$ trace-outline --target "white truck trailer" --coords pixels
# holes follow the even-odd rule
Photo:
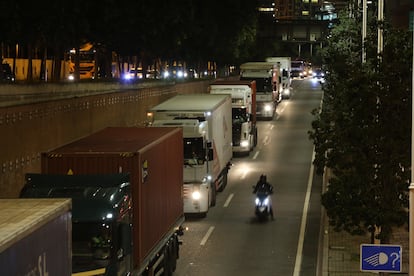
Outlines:
[[[227,175],[231,165],[232,153],[232,133],[231,129],[232,123],[231,115],[232,111],[230,95],[194,94],[188,94],[184,95],[177,95],[157,105],[149,110],[148,115],[149,125],[159,127],[183,127],[183,133],[184,157],[183,171],[184,181],[183,186],[184,214],[197,214],[205,217],[210,207],[215,205],[216,199],[216,192],[222,191],[227,184]]]
[[[270,57],[266,58],[266,62],[269,62],[275,64],[279,64],[280,74],[279,73],[280,79],[280,83],[281,89],[282,99],[289,99],[291,95],[291,57]]]
[[[246,154],[248,155],[254,148],[257,144],[258,135],[256,121],[256,81],[242,81],[238,80],[234,81],[223,81],[219,80],[212,83],[209,88],[211,94],[230,94],[232,99],[232,139],[233,153]]]
[[[240,65],[240,80],[247,80],[251,81],[255,79],[256,83],[257,92],[256,97],[256,116],[259,118],[272,120],[275,112],[276,107],[278,103],[281,99],[281,95],[279,89],[279,78],[278,74],[279,70],[275,70],[273,63],[267,62],[248,62]]]
[[[1,275],[51,275],[70,276],[72,272],[71,252],[72,246],[71,238],[72,234],[72,225],[71,216],[72,203],[70,199],[0,199],[0,269]]]

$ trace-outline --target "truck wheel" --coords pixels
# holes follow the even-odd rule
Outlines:
[[[173,272],[172,269],[171,256],[169,246],[164,249],[164,269],[163,276],[172,276]]]
[[[224,176],[223,176],[221,184],[218,190],[216,191],[221,192],[223,191],[225,187],[225,183]]]
[[[254,131],[254,147],[256,147],[258,142],[258,138],[257,127]]]
[[[222,184],[219,190],[219,192],[222,192],[225,188],[227,185],[227,171],[226,171],[222,178]]]
[[[210,189],[211,187],[212,192],[211,193],[212,198],[211,199],[211,207],[215,206],[216,204],[216,190],[215,185],[216,184],[212,183]]]
[[[170,256],[171,270],[173,272],[176,270],[178,254],[177,246],[179,245],[176,242],[176,238],[174,237],[172,238],[171,239],[171,243],[169,247],[170,251],[169,256]]]

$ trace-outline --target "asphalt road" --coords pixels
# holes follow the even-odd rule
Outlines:
[[[217,195],[217,205],[210,210],[206,218],[199,219],[187,218],[185,225],[188,229],[182,238],[183,243],[175,274],[179,276],[212,275],[216,276],[265,275],[304,275],[308,276],[317,275],[320,252],[319,247],[320,217],[321,213],[320,198],[322,180],[314,175],[311,164],[313,156],[313,145],[308,135],[313,117],[310,112],[319,106],[322,98],[322,92],[319,84],[309,79],[293,81],[293,95],[291,99],[282,101],[277,108],[277,113],[272,121],[262,121],[258,122],[259,142],[255,150],[247,157],[233,158],[233,165],[229,174],[229,182],[225,190]],[[260,223],[254,216],[254,197],[252,187],[262,173],[266,174],[269,182],[274,185],[273,206],[276,219]]]

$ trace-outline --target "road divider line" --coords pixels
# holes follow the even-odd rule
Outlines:
[[[314,147],[311,162],[310,172],[309,172],[307,188],[304,204],[300,229],[297,251],[293,276],[299,276],[300,274],[301,265],[302,261],[302,255],[303,251],[304,239],[306,227],[307,216],[309,207],[311,190],[312,189],[313,175],[314,170],[313,161],[315,157],[315,149]]]
[[[256,151],[253,157],[252,158],[254,161],[258,156],[260,151]]]
[[[270,139],[268,135],[266,135],[263,140],[263,145],[268,145],[270,143]]]
[[[214,226],[210,226],[210,227],[207,232],[203,238],[200,243],[201,246],[204,246],[212,233],[213,232],[215,228]]]
[[[227,208],[229,205],[234,195],[233,193],[229,195],[223,206],[225,208]]]

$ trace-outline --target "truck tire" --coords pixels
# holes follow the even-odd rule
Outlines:
[[[222,177],[222,184],[219,189],[218,191],[221,192],[224,190],[227,185],[227,171],[225,171]]]
[[[214,183],[212,183],[210,189],[211,187],[212,192],[211,193],[212,196],[211,201],[211,207],[214,207],[216,204],[216,197],[217,193],[216,192],[216,188]]]
[[[170,245],[168,245],[164,250],[164,261],[163,265],[164,271],[162,275],[165,276],[172,276],[173,272],[172,267],[172,263],[170,251]]]
[[[254,147],[256,147],[258,142],[258,137],[257,128],[255,128],[254,131]]]
[[[171,268],[172,272],[174,272],[175,271],[177,266],[178,252],[178,242],[176,236],[175,236],[171,238],[170,249]]]

